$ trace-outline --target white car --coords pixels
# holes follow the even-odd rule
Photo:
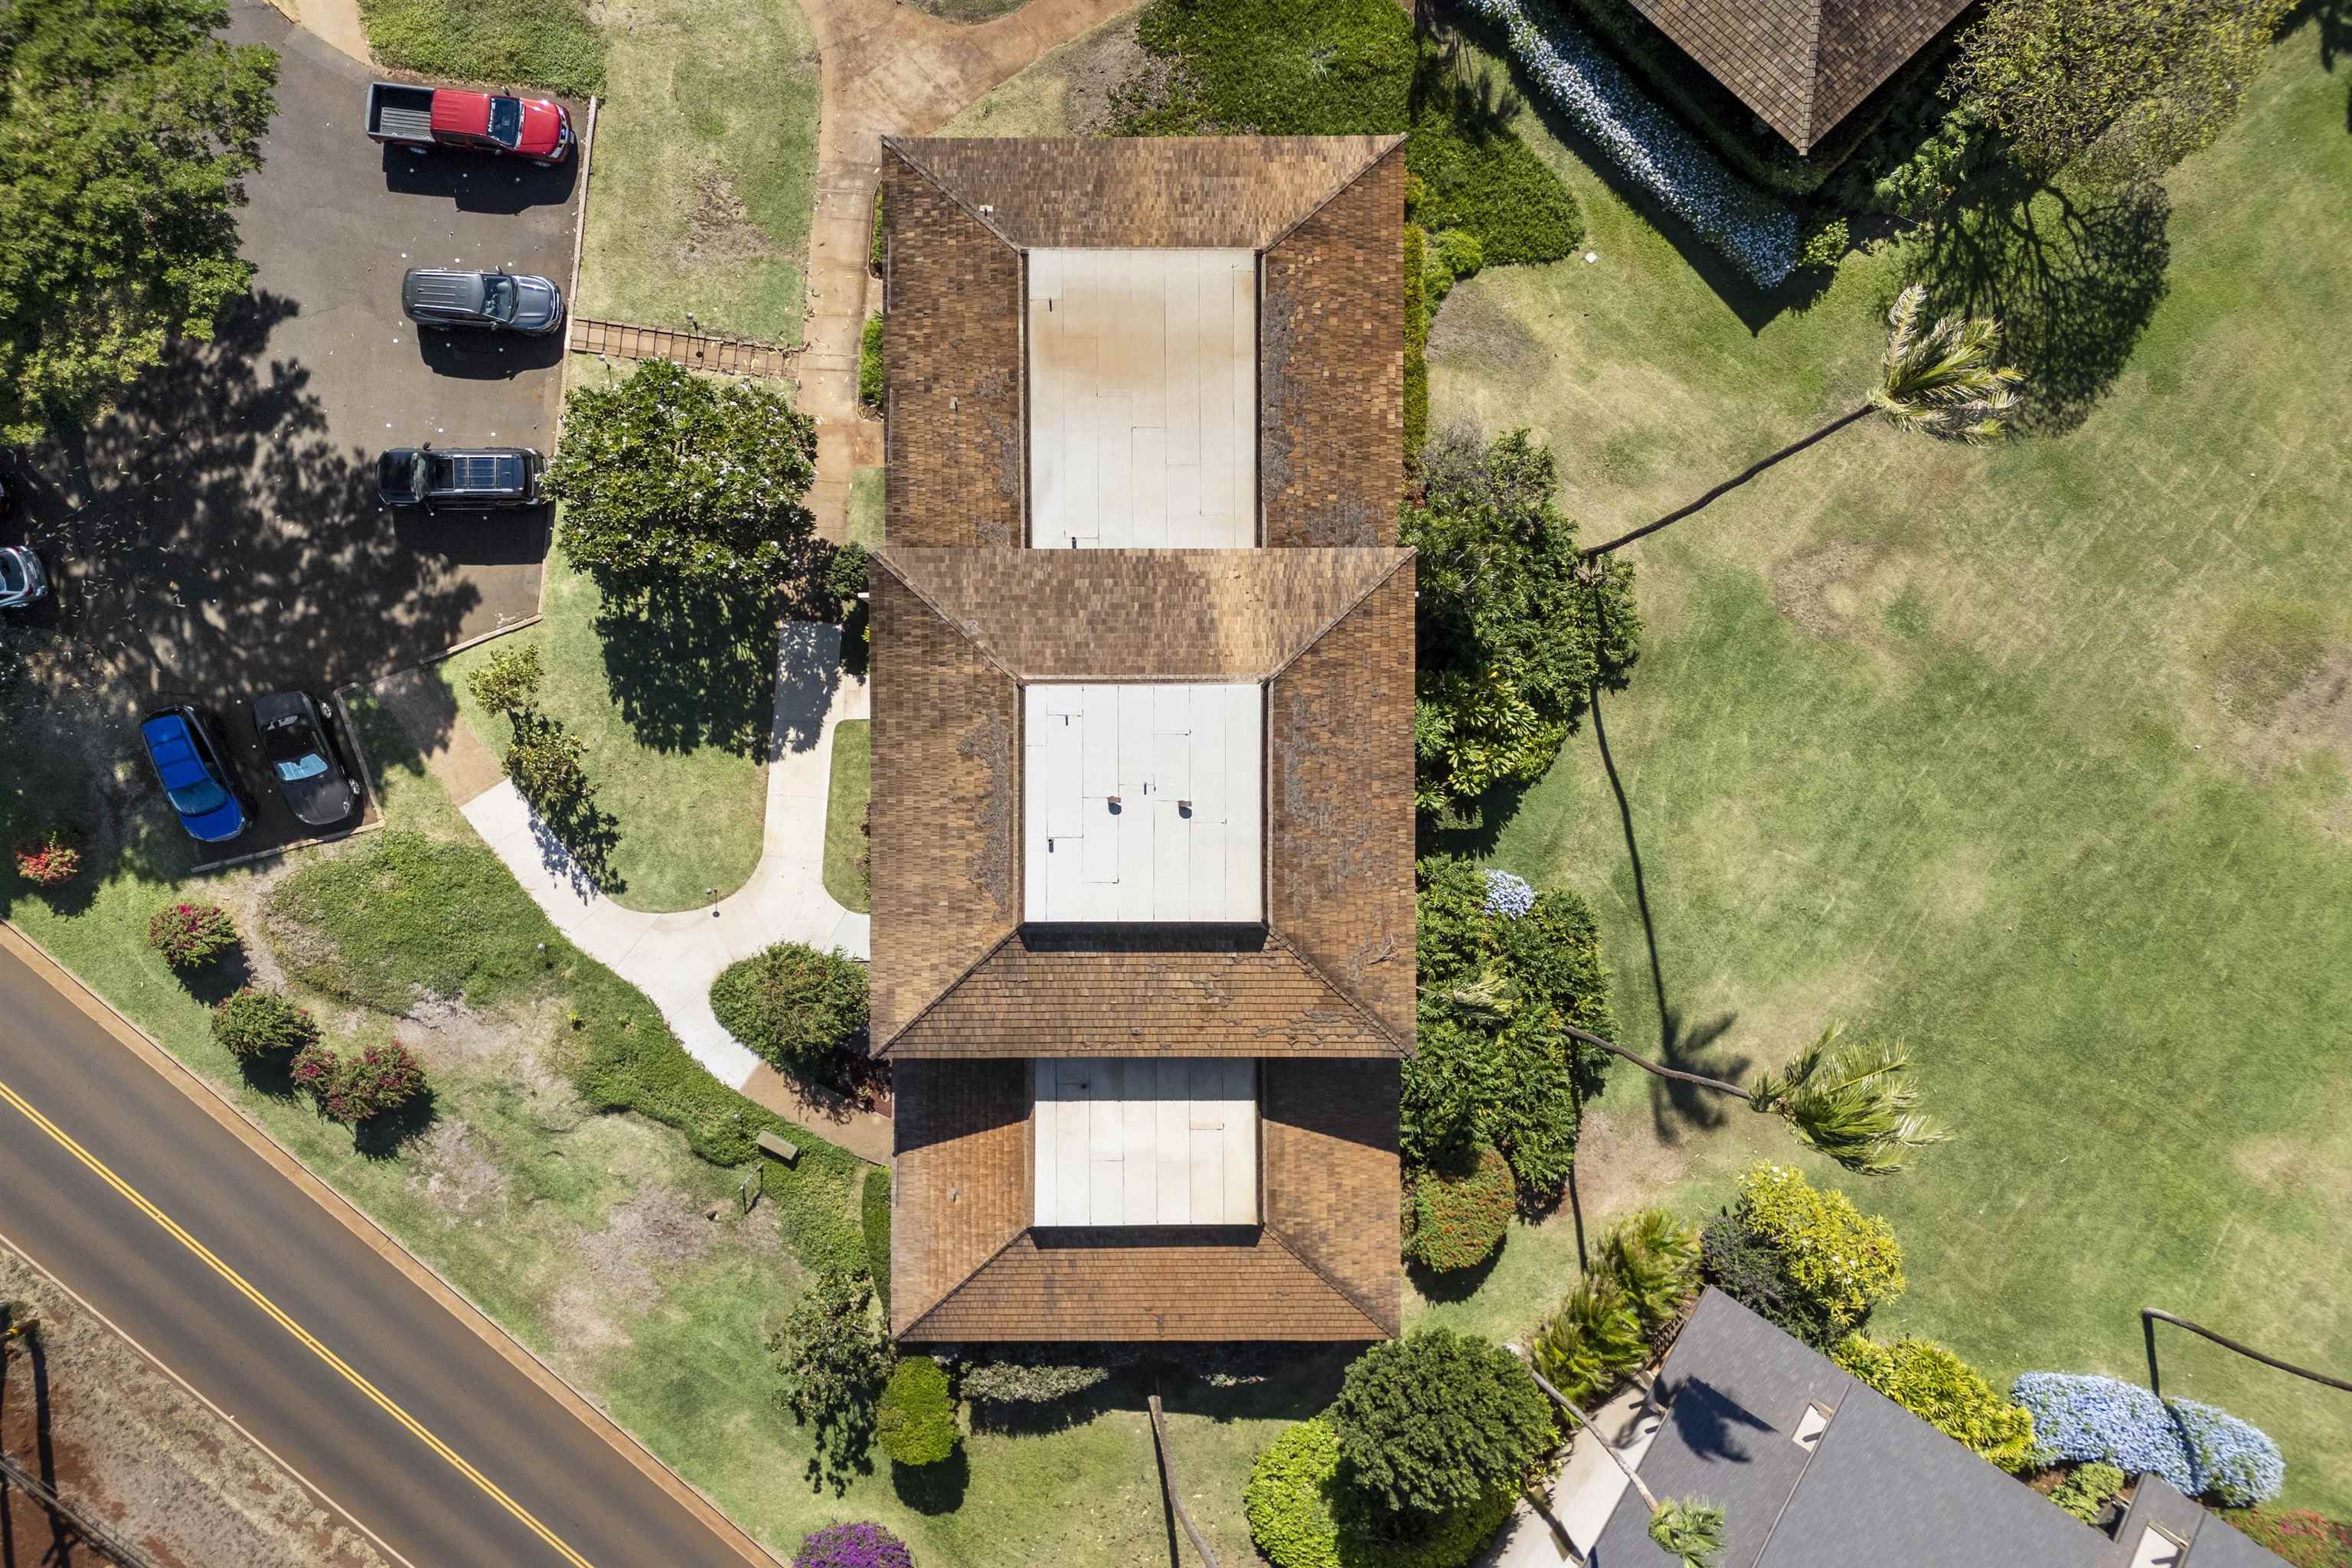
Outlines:
[[[31,549],[20,546],[0,546],[0,608],[22,607],[45,595],[48,591],[48,584],[40,559]]]

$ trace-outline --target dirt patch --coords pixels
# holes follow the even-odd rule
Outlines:
[[[19,1466],[46,1479],[67,1502],[164,1568],[390,1568],[382,1553],[246,1437],[11,1252],[0,1249],[0,1295],[30,1302],[43,1327],[40,1350],[10,1355],[0,1367],[0,1446]],[[10,1488],[0,1498],[14,1563],[49,1563],[52,1538],[49,1516],[31,1498]],[[82,1546],[57,1553],[57,1562],[98,1563],[99,1553]],[[48,1441],[45,1458],[39,1436],[45,1417]]]
[[[708,171],[696,180],[697,202],[688,222],[687,241],[678,258],[686,267],[740,263],[765,258],[773,252],[772,243],[751,217],[745,203],[722,174]]]
[[[1493,291],[1471,281],[1455,288],[1447,297],[1432,325],[1426,353],[1433,361],[1461,362],[1469,369],[1497,378],[1524,378],[1547,374],[1551,368],[1552,352],[1523,321],[1496,300]]]
[[[735,1224],[731,1208],[712,1221],[675,1189],[646,1181],[634,1195],[608,1212],[603,1229],[582,1236],[566,1268],[566,1281],[550,1302],[549,1323],[553,1338],[569,1354],[592,1356],[627,1345],[626,1321],[651,1308],[667,1284],[711,1250],[724,1227]]]
[[[2242,761],[2258,773],[2268,774],[2319,751],[2329,751],[2352,766],[2352,648],[2338,647],[2326,649],[2304,677],[2266,707],[2234,697],[2226,683],[2215,695],[2233,721],[2233,747]]]
[[[1774,605],[1790,620],[1815,637],[1853,643],[1885,652],[1901,637],[1920,635],[1927,627],[1927,606],[1909,593],[1913,561],[1906,555],[1858,541],[1832,541],[1782,558],[1768,570]]]
[[[1139,103],[1157,103],[1166,99],[1170,61],[1145,50],[1139,41],[1138,13],[1073,43],[1058,62],[1064,79],[1064,113],[1067,134],[1090,136],[1108,133],[1115,115],[1114,96]]]

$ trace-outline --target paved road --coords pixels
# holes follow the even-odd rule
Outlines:
[[[0,1081],[49,1119],[597,1568],[742,1568],[743,1559],[583,1425],[13,954],[0,950]],[[0,1232],[89,1301],[418,1568],[530,1568],[578,1562],[540,1538],[9,1105],[0,1100]]]

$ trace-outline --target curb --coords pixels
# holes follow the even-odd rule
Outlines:
[[[176,1088],[194,1105],[316,1202],[361,1243],[374,1251],[456,1318],[458,1322],[606,1443],[609,1447],[661,1489],[752,1568],[785,1568],[785,1564],[727,1517],[715,1504],[480,1310],[452,1283],[331,1188],[260,1127],[141,1028],[112,1007],[11,921],[0,920],[0,948],[18,958],[75,1006]]]

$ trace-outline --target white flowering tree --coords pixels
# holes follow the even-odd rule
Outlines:
[[[814,525],[803,499],[814,474],[814,425],[776,392],[751,384],[718,382],[664,361],[647,361],[613,388],[576,388],[568,395],[562,443],[546,478],[545,492],[564,505],[561,542],[572,563],[604,581],[628,585],[671,584],[714,589],[754,588],[772,584],[795,568]]]

